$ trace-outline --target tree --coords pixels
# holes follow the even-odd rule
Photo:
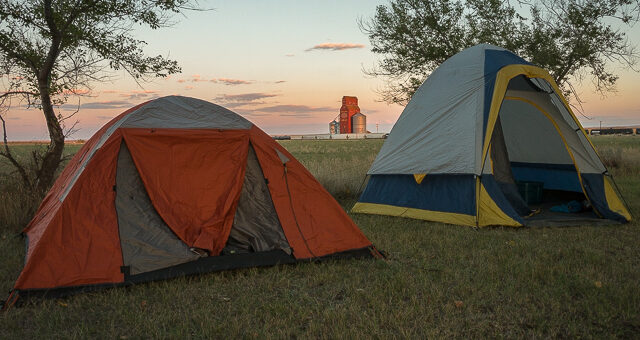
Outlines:
[[[16,169],[27,188],[40,196],[51,186],[57,169],[63,159],[64,142],[67,134],[72,131],[73,126],[65,128],[65,120],[69,118],[56,113],[56,105],[66,102],[69,96],[89,92],[91,83],[108,78],[107,70],[124,70],[139,82],[152,77],[163,77],[180,71],[177,62],[160,56],[146,56],[143,49],[146,42],[133,38],[132,31],[137,25],[156,29],[170,25],[170,16],[191,8],[191,0],[14,0],[0,0],[0,69],[4,91],[0,93],[0,118],[3,130],[4,147],[0,152]],[[28,164],[23,163],[12,153],[7,140],[6,121],[2,115],[10,108],[12,102],[40,109],[44,116],[51,141],[46,149],[34,152]]]
[[[360,28],[369,37],[373,51],[382,58],[373,69],[365,70],[368,75],[386,77],[389,85],[379,93],[386,102],[405,104],[432,71],[445,60],[464,49],[480,43],[489,43],[506,48],[523,57],[534,64],[547,69],[563,91],[579,104],[580,100],[571,82],[591,79],[597,91],[603,94],[614,90],[618,77],[610,68],[611,63],[618,63],[634,70],[639,56],[635,45],[629,42],[625,31],[640,20],[640,0],[521,0],[512,2],[508,0],[394,0],[387,6],[379,5],[373,18],[359,21]]]

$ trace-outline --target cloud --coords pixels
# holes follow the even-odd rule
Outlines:
[[[80,109],[104,109],[125,108],[129,108],[133,106],[133,104],[127,101],[103,101],[101,102],[97,102],[85,103],[80,105]],[[60,107],[65,110],[76,110],[79,106],[72,104],[65,104]]]
[[[271,114],[263,113],[259,113],[251,111],[247,111],[239,110],[235,112],[244,116],[259,117],[267,116],[271,116]]]
[[[102,93],[107,94],[113,94],[118,93],[121,91],[113,90],[103,90]]]
[[[264,107],[256,110],[263,112],[288,113],[295,113],[316,112],[320,112],[335,111],[337,108],[323,107],[313,107],[305,105],[294,105],[288,104],[290,105],[279,105]]]
[[[284,83],[287,81],[283,80],[279,80],[274,82],[276,84]]]
[[[366,47],[362,44],[348,43],[322,43],[314,46],[305,50],[305,51],[320,50],[326,50],[339,51],[349,49],[358,49]]]
[[[22,118],[20,117],[9,117],[6,119],[11,120],[19,120]]]
[[[193,86],[187,85],[189,86],[185,86],[186,91],[187,90],[190,90],[194,88],[194,86]]]
[[[214,100],[225,105],[225,106],[230,108],[243,106],[248,105],[254,105],[267,104],[262,100],[268,98],[276,97],[279,95],[271,93],[254,92],[252,93],[228,94],[224,94],[213,99]]]
[[[207,80],[202,78],[201,75],[197,74],[193,74],[195,75],[192,75],[190,81],[193,82],[206,82]]]
[[[221,84],[228,85],[241,85],[250,84],[254,83],[252,81],[236,79],[224,78],[218,78],[216,82],[223,83]]]
[[[284,113],[283,114],[279,114],[279,116],[284,117],[305,118],[313,118],[313,115],[312,115],[308,113]]]
[[[296,55],[292,53],[291,53],[285,54],[286,57],[292,57]]]
[[[266,104],[266,102],[228,102],[224,103],[220,102],[224,107],[229,108],[234,108],[243,107],[249,105],[259,105]]]
[[[264,100],[265,99],[271,98],[279,96],[278,94],[264,93],[243,93],[241,94],[224,94],[220,96],[213,98],[215,102],[219,103],[228,108],[235,108],[247,106],[251,106],[267,104]],[[253,116],[261,116],[252,112],[242,112],[245,114],[249,114]]]
[[[204,78],[199,74],[193,74],[187,79],[183,78],[175,80],[179,83],[192,82],[205,82],[220,83],[224,85],[240,85],[253,84],[255,81],[227,78],[214,78],[208,79]]]
[[[203,78],[202,78],[200,74],[192,74],[189,79],[185,79],[183,78],[175,80],[179,83],[192,82],[204,82],[209,81]],[[215,79],[210,80],[214,82],[215,82]]]
[[[97,116],[95,117],[101,120],[105,120],[115,118],[111,116],[98,115],[100,116]]]
[[[90,90],[86,89],[65,89],[64,91],[63,89],[63,94],[68,95],[86,95],[90,93]]]
[[[149,97],[156,97],[158,92],[157,91],[147,90],[142,90],[138,91],[134,90],[135,91],[131,91],[128,93],[122,93],[118,96],[128,99],[126,100],[139,99],[149,99]]]
[[[267,113],[277,113],[281,116],[289,117],[304,118],[309,118],[313,117],[312,113],[319,112],[328,112],[335,111],[335,108],[325,107],[313,107],[305,105],[277,105],[264,107],[260,108],[256,108],[255,111]]]

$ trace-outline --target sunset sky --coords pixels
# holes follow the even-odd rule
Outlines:
[[[338,115],[341,97],[345,95],[358,96],[360,109],[367,117],[367,129],[372,131],[389,132],[404,107],[380,102],[376,90],[383,87],[384,80],[367,77],[362,70],[374,66],[377,58],[370,50],[368,38],[358,29],[357,18],[371,18],[377,5],[387,3],[381,0],[313,1],[286,0],[270,1],[246,0],[240,1],[201,1],[201,6],[214,9],[176,17],[177,25],[156,31],[145,29],[136,30],[136,37],[148,42],[148,55],[162,54],[180,62],[182,73],[139,86],[124,74],[118,74],[114,82],[96,84],[90,96],[80,98],[80,111],[73,118],[78,119],[77,131],[70,139],[86,139],[117,114],[139,103],[157,97],[174,94],[195,97],[222,105],[244,116],[271,134],[328,133],[328,123]],[[579,117],[585,126],[632,124],[640,124],[640,75],[617,65],[612,65],[619,73],[618,92],[603,98],[593,92],[590,82],[586,81],[579,89],[585,102],[584,110],[589,119]],[[14,109],[7,114],[9,140],[41,140],[48,138],[41,111]],[[77,107],[78,98],[71,98],[70,103],[60,109],[63,114],[71,112]],[[629,37],[631,42],[640,43],[640,25],[635,25]]]

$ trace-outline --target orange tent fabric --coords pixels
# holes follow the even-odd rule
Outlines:
[[[115,138],[103,146],[84,170],[84,178],[71,189],[65,200],[47,211],[42,211],[26,229],[28,248],[25,267],[19,277],[15,286],[24,289],[70,286],[109,282],[120,282],[124,278],[119,268],[122,264],[114,202],[114,192],[111,185],[115,176],[115,158],[121,139]],[[59,194],[51,198],[59,202],[56,198]]]
[[[248,136],[246,132],[233,130],[219,131],[168,129],[123,129],[123,135],[149,195],[160,215],[181,240],[190,246],[209,250],[214,255],[218,255],[224,246],[232,224],[236,205],[240,194],[248,150]]]
[[[331,196],[299,162],[279,144],[249,121],[222,107],[193,98],[170,96],[138,105],[115,118],[99,130],[75,155],[55,183],[24,232],[27,244],[25,266],[15,284],[14,291],[20,294],[61,288],[127,284],[192,273],[254,265],[266,265],[338,254],[377,254],[370,242]],[[164,269],[133,275],[127,272],[128,262],[135,261],[136,252],[125,253],[121,225],[115,202],[118,190],[116,176],[123,148],[128,149],[149,203],[146,213],[157,214],[166,225],[169,242],[181,249],[198,248],[206,251],[208,257],[173,265]],[[250,149],[254,150],[271,201],[259,202],[264,208],[272,206],[278,225],[269,227],[276,233],[280,227],[289,248],[276,248],[239,255],[222,254],[232,230],[239,200],[243,190]],[[171,255],[167,249],[150,249],[158,246],[150,244],[141,244],[140,253]],[[143,216],[141,225],[147,227]]]

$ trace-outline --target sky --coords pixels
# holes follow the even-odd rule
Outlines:
[[[76,131],[69,139],[87,139],[112,118],[129,108],[150,99],[168,95],[180,95],[198,98],[224,106],[242,115],[270,134],[298,134],[327,133],[329,123],[338,115],[343,95],[358,96],[361,112],[367,116],[367,130],[374,132],[389,132],[403,109],[401,105],[382,103],[377,90],[384,88],[384,79],[368,77],[363,71],[374,66],[380,58],[372,53],[367,36],[359,30],[358,18],[371,19],[377,5],[386,4],[386,0],[269,0],[202,0],[199,5],[212,10],[186,13],[175,17],[176,25],[157,30],[141,28],[134,32],[135,37],[148,43],[145,51],[150,55],[162,55],[178,61],[183,73],[139,85],[123,73],[115,73],[113,81],[95,84],[90,94],[80,98],[71,98],[68,104],[59,108],[63,115],[72,112],[80,105],[80,111],[69,120],[67,124],[77,121]],[[593,91],[589,80],[579,86],[585,117],[579,116],[584,126],[607,126],[640,124],[640,74],[612,64],[620,76],[616,92],[604,98]],[[14,109],[6,114],[9,140],[45,140],[48,136],[42,113],[37,110]],[[629,33],[630,42],[640,42],[640,24]]]

